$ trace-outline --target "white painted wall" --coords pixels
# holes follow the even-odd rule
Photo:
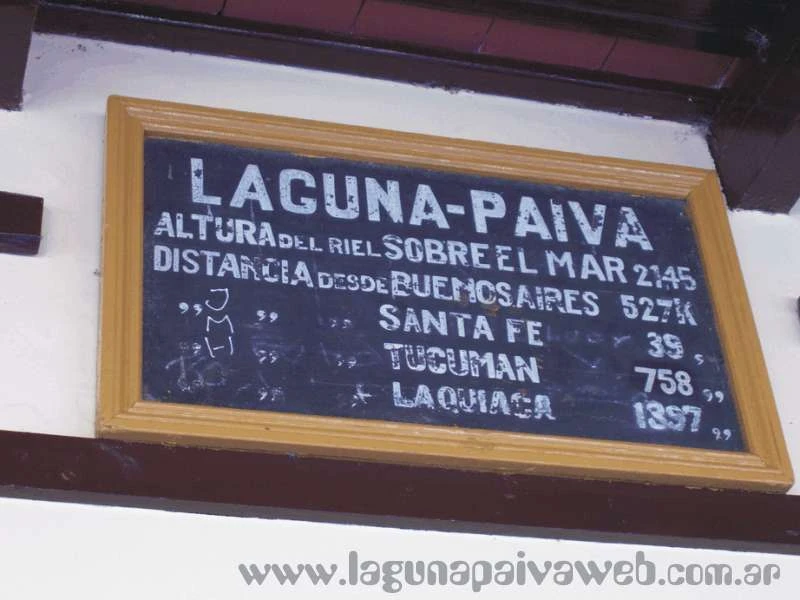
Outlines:
[[[603,544],[575,541],[390,529],[369,527],[180,514],[143,510],[0,499],[0,521],[4,535],[0,550],[0,596],[15,600],[65,598],[131,600],[153,599],[188,600],[232,600],[262,598],[310,598],[341,599],[390,597],[415,598],[520,598],[598,599],[641,598],[644,593],[651,599],[683,597],[722,600],[757,598],[794,599],[800,582],[800,556],[659,547],[617,543]],[[493,565],[504,561],[533,560],[542,571],[549,560],[553,569],[539,586],[529,575],[524,585],[489,585],[475,593],[470,585],[415,587],[404,585],[402,593],[390,594],[382,590],[382,584],[353,586],[340,584],[340,577],[348,578],[348,551],[356,551],[359,561],[487,561]],[[767,586],[731,585],[727,586],[659,585],[658,580],[667,576],[671,564],[681,565],[670,574],[680,576],[693,564],[706,565],[728,563],[737,579],[745,572],[746,565],[778,565],[781,577]],[[650,585],[638,585],[584,584],[573,563],[593,561],[603,567],[605,561],[635,561],[637,551],[654,564],[657,581]],[[248,585],[237,569],[241,565],[317,563],[339,567],[329,586],[313,586],[303,578],[298,586],[280,585],[272,578]],[[572,582],[552,577],[552,573],[570,569],[556,561],[569,561],[575,570]]]
[[[45,197],[44,240],[38,257],[0,256],[0,428],[92,437],[94,418],[105,100],[110,93],[561,150],[703,167],[713,166],[702,133],[684,125],[466,93],[452,93],[366,79],[53,36],[35,36],[30,55],[23,113],[0,112],[0,189]],[[404,558],[490,554],[489,560],[501,560],[520,549],[540,557],[626,558],[632,547],[363,528],[164,514],[156,512],[0,500],[0,528],[14,543],[0,544],[0,591],[2,597],[43,598],[67,590],[81,591],[85,598],[106,597],[235,598],[281,595],[281,589],[246,588],[237,577],[234,564],[250,561],[293,560],[334,561],[349,548]],[[800,293],[800,216],[735,212],[731,222],[785,432],[795,465],[800,465],[800,404],[796,400],[795,374],[800,363],[800,326],[794,302]],[[722,554],[652,548],[654,554],[684,553],[682,560],[722,560]],[[340,597],[364,597],[372,591],[342,588],[327,592]],[[551,588],[547,594],[581,598],[588,590]],[[797,558],[783,558],[787,571],[799,572]],[[789,598],[788,587],[771,590]],[[670,588],[648,590],[666,596]]]

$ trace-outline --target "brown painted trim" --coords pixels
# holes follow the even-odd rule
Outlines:
[[[509,0],[493,0],[489,2],[476,2],[472,0],[390,0],[397,3],[435,7],[458,12],[483,15],[546,26],[558,27],[650,42],[662,46],[689,49],[741,57],[752,56],[756,50],[747,36],[747,26],[756,26],[755,22],[738,23],[736,17],[742,7],[730,6],[719,9],[718,14],[706,9],[706,16],[702,18],[688,6],[700,2],[672,2],[659,10],[655,2],[629,2],[627,6],[619,1]],[[750,12],[751,17],[767,18],[778,12],[774,6],[765,6]]]
[[[763,59],[743,62],[735,86],[723,96],[712,122],[709,138],[709,144],[730,207],[783,212],[789,211],[800,196],[800,171],[797,167],[796,157],[800,155],[800,47],[800,6],[795,4],[782,21],[782,27],[768,42]]]
[[[142,507],[228,515],[303,519],[400,527],[644,543],[800,554],[800,497],[749,492],[699,490],[676,487],[510,475],[311,458],[297,456],[216,450],[0,431],[0,494],[16,497]]]
[[[728,204],[733,208],[750,209],[774,212],[788,212],[800,198],[800,171],[797,167],[797,158],[800,154],[800,114],[787,114],[757,105],[740,105],[729,108],[730,112],[722,113],[714,120],[709,139],[709,146],[713,155]]]
[[[0,253],[31,255],[38,253],[41,240],[41,232],[43,209],[43,198],[5,192],[0,192]]]
[[[143,7],[137,13],[121,12],[118,6],[68,2],[42,1],[36,31],[71,35],[213,55],[231,56],[253,60],[360,75],[429,86],[473,91],[688,122],[705,123],[713,113],[721,93],[716,90],[639,79],[613,74],[552,67],[490,56],[424,48],[392,42],[370,42],[346,36],[198,14],[178,13]]]
[[[37,0],[2,0],[0,4],[0,109],[16,110],[21,107],[23,95],[23,83],[33,27],[38,3]]]
[[[800,115],[796,115],[792,122],[777,138],[770,154],[751,182],[737,207],[779,212],[788,212],[800,198],[800,169],[798,169],[798,157],[800,157]]]

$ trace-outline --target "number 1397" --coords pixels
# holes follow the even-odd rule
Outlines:
[[[633,405],[638,429],[651,429],[660,431],[669,430],[681,432],[687,429],[694,434],[700,430],[702,412],[701,408],[689,405],[678,406],[674,405],[666,405],[654,400],[649,400],[645,402],[637,402]]]

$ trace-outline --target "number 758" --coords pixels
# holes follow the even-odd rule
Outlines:
[[[691,396],[694,392],[691,380],[691,376],[686,371],[680,370],[674,370],[666,368],[655,368],[640,366],[634,366],[634,372],[646,376],[643,388],[644,392],[649,393],[653,391],[656,384],[662,393],[666,395],[673,395],[676,393],[686,396]]]

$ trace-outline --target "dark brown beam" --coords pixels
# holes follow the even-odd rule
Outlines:
[[[800,198],[800,170],[797,165],[800,155],[800,117],[796,116],[792,122],[778,137],[769,156],[760,170],[750,183],[738,206],[742,208],[749,208],[774,212],[788,212]]]
[[[21,107],[23,95],[23,82],[38,1],[34,0],[0,0],[0,109],[16,110]]]
[[[624,0],[389,0],[392,4],[424,6],[446,10],[458,14],[470,14],[557,27],[648,41],[668,46],[746,57],[754,54],[754,47],[746,34],[751,26],[766,33],[769,22],[779,20],[785,8],[785,2],[770,0],[655,0],[647,3]],[[127,10],[136,5],[175,7],[194,12],[208,12],[208,6],[215,4],[213,0],[95,0],[95,3]],[[275,8],[267,6],[270,2],[259,3],[248,0],[228,0],[224,12],[242,13],[234,5],[246,2],[248,19],[267,20],[259,17],[275,15]],[[303,4],[312,6],[315,13],[325,12],[330,0],[293,0],[294,9]],[[349,10],[368,0],[350,0],[343,5]],[[75,3],[81,0],[61,0],[61,3]]]
[[[350,37],[262,23],[246,22],[199,14],[179,13],[144,7],[136,12],[120,12],[116,6],[85,2],[43,1],[36,24],[36,31],[64,34],[206,54],[229,56],[294,66],[348,73],[449,89],[463,89],[487,93],[688,122],[706,123],[715,109],[720,91],[638,79],[609,73],[596,73],[536,65],[517,60],[417,47],[396,43],[358,40]]]
[[[797,158],[800,154],[800,7],[796,7],[786,18],[782,30],[769,40],[762,60],[752,60],[745,63],[735,86],[724,97],[713,120],[709,140],[710,146],[729,206],[786,213],[800,197],[800,171],[797,167]]]
[[[42,198],[4,192],[0,192],[0,252],[16,254],[32,255],[38,253],[41,239],[41,231],[43,208],[43,202]]]
[[[485,3],[472,0],[391,0],[395,2],[441,7],[456,11],[491,15],[498,18],[587,31],[602,34],[646,41],[666,46],[744,57],[753,55],[755,48],[747,34],[749,26],[763,29],[771,20],[779,18],[785,8],[782,4],[756,0],[660,0],[644,2],[640,0],[493,0]]]
[[[659,18],[663,19],[663,23],[672,22],[692,27],[713,29],[730,28],[741,30],[751,27],[767,32],[777,25],[795,0],[649,0],[645,2],[638,0],[499,0],[503,2],[523,7],[542,5],[554,5],[581,11],[646,21]],[[464,2],[469,3],[474,0],[431,0],[449,2]],[[494,5],[498,0],[492,0],[486,4]]]
[[[17,497],[132,506],[228,515],[282,517],[415,528],[547,536],[604,541],[620,541],[741,550],[747,549],[800,554],[800,497],[748,492],[699,490],[677,487],[496,474],[300,457],[296,456],[227,451],[0,431],[0,494]]]
[[[770,22],[779,20],[785,9],[784,3],[752,0],[671,0],[656,2],[621,2],[614,0],[493,0],[489,2],[477,2],[473,0],[388,0],[393,4],[430,7],[465,15],[477,15],[523,23],[528,23],[646,41],[666,46],[741,57],[753,56],[756,48],[749,34],[751,28],[768,33]],[[130,12],[142,6],[182,7],[192,12],[209,12],[207,8],[214,0],[124,0],[95,0],[94,4]],[[244,0],[248,8],[245,13],[253,20],[270,20],[259,17],[275,15],[275,8]],[[295,5],[309,4],[315,7],[312,12],[319,15],[330,0],[292,0]],[[235,6],[241,0],[229,0],[224,12],[239,13]],[[58,0],[62,4],[87,3],[80,0]],[[345,6],[351,9],[363,0],[351,0]]]

